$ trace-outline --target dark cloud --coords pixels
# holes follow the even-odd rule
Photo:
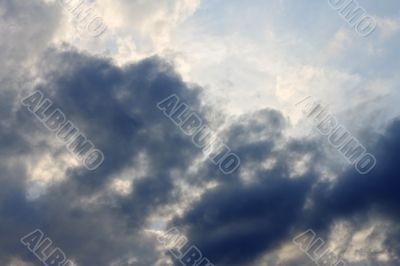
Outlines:
[[[373,218],[380,218],[397,223],[399,219],[399,172],[397,164],[397,154],[400,149],[400,121],[394,121],[383,135],[373,138],[369,144],[378,162],[377,166],[369,175],[361,175],[351,167],[334,182],[321,180],[317,166],[329,165],[317,142],[302,140],[290,140],[282,141],[282,123],[277,123],[279,116],[276,112],[264,111],[250,115],[237,125],[233,125],[228,131],[230,142],[242,159],[241,176],[253,172],[254,183],[250,185],[243,185],[239,177],[221,184],[215,190],[205,193],[199,202],[190,208],[183,217],[175,220],[175,224],[186,229],[191,242],[197,244],[211,260],[218,265],[253,265],[260,256],[279,248],[280,244],[290,240],[300,231],[311,228],[319,233],[326,240],[333,224],[340,219],[345,219],[353,223],[353,233]],[[289,178],[289,171],[296,155],[307,155],[311,156],[310,163],[306,164],[307,171],[293,178]],[[387,265],[398,265],[398,254],[393,248],[398,241],[398,228],[389,233],[387,248],[392,255]],[[266,171],[260,170],[260,166],[264,160],[271,157],[278,159],[273,168]],[[267,141],[255,141],[261,139],[262,135],[268,136]],[[369,256],[366,260],[377,261],[377,257]],[[266,122],[263,127],[259,127],[260,120]],[[300,265],[299,259],[295,264]]]
[[[400,221],[400,212],[398,207],[400,204],[400,195],[398,191],[400,184],[399,178],[400,174],[397,157],[400,147],[400,120],[394,120],[388,127],[383,135],[379,136],[372,150],[377,160],[377,164],[371,173],[364,175],[359,175],[354,169],[350,169],[340,177],[332,187],[325,183],[321,184],[314,190],[313,199],[315,206],[309,213],[307,213],[312,225],[317,228],[324,228],[333,220],[339,218],[354,219],[358,226],[364,222],[363,218],[372,214],[389,220],[396,224]],[[396,225],[388,233],[387,248],[392,255],[393,261],[393,265],[398,265],[399,261],[399,251],[393,249],[393,243],[398,242],[399,229]]]
[[[396,192],[400,184],[399,175],[399,171],[396,158],[400,147],[400,121],[396,119],[387,129],[384,135],[380,137],[373,150],[373,154],[377,157],[377,164],[371,173],[364,176],[360,175],[354,170],[350,170],[340,177],[334,187],[327,194],[327,189],[316,190],[316,201],[320,202],[322,206],[329,209],[331,213],[343,215],[380,205],[387,213],[394,216],[398,216],[399,212],[397,207],[400,202],[400,195]]]
[[[211,261],[217,265],[252,265],[259,255],[268,250],[277,248],[291,231],[293,226],[299,218],[312,184],[317,177],[311,169],[301,176],[290,178],[289,166],[298,154],[309,154],[315,158],[318,150],[315,144],[306,141],[300,142],[294,140],[284,144],[284,131],[286,124],[284,119],[280,113],[272,110],[262,110],[253,114],[242,116],[227,131],[228,144],[241,158],[241,172],[236,176],[226,177],[215,190],[205,193],[199,202],[190,209],[183,218],[175,221],[176,225],[186,229],[191,242],[197,245]],[[265,170],[261,165],[269,159],[276,160],[275,165]],[[243,176],[250,173],[252,179],[250,184],[243,184]],[[210,172],[214,171],[210,167]]]
[[[268,249],[273,249],[278,247],[283,237],[289,233],[292,224],[297,218],[305,201],[305,197],[310,185],[310,179],[292,180],[276,176],[269,178],[263,183],[248,187],[234,186],[227,186],[212,192],[203,197],[200,203],[187,213],[184,220],[185,225],[190,225],[189,235],[192,242],[197,244],[200,250],[204,252],[209,259],[218,265],[245,265],[256,259],[257,255]]]
[[[198,88],[183,83],[172,67],[156,57],[122,68],[117,67],[107,60],[94,58],[72,51],[59,52],[50,49],[41,60],[41,84],[36,87],[52,100],[80,130],[85,133],[106,156],[104,164],[95,171],[89,171],[81,166],[69,168],[66,180],[51,187],[36,199],[27,199],[26,190],[30,174],[23,158],[40,157],[46,152],[51,152],[55,159],[64,147],[53,150],[54,135],[47,131],[25,107],[19,106],[18,94],[11,91],[3,92],[1,116],[6,117],[0,131],[2,156],[13,156],[16,162],[4,161],[1,165],[1,183],[4,190],[0,189],[0,212],[4,218],[0,223],[2,234],[0,260],[4,266],[13,257],[22,257],[36,263],[34,257],[18,242],[21,237],[37,228],[42,230],[72,259],[83,265],[109,265],[113,262],[126,265],[136,257],[135,265],[154,265],[158,257],[154,241],[144,231],[147,217],[159,208],[176,200],[180,196],[174,189],[172,171],[187,169],[200,151],[157,109],[156,104],[171,94],[175,94],[201,113]],[[107,184],[138,159],[143,153],[150,167],[144,178],[136,182],[131,194],[125,197],[109,194]],[[105,196],[92,203],[87,202],[100,193]],[[17,107],[17,113],[11,113],[11,106]]]

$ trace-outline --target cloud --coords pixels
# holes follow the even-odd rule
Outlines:
[[[3,66],[0,72],[0,79],[11,79],[19,74],[22,75],[24,68],[32,62],[36,57],[47,45],[56,31],[60,21],[60,13],[57,5],[38,0],[28,1],[30,2],[20,0],[12,1],[6,0],[0,2],[0,34],[4,37],[0,43],[0,58],[2,58]]]
[[[136,44],[142,48],[143,42],[148,44],[147,49],[151,47],[154,51],[159,52],[166,48],[169,42],[174,29],[195,11],[200,3],[200,0],[190,0],[142,1],[137,0],[133,1],[125,0],[116,1],[107,0],[103,1],[97,1],[96,3],[103,15],[106,23],[109,27],[119,32],[118,34],[135,33],[134,37]]]
[[[36,228],[40,228],[79,265],[109,265],[116,260],[137,258],[139,265],[153,265],[159,259],[151,236],[144,232],[149,215],[161,207],[176,200],[173,171],[177,169],[185,171],[200,152],[156,107],[157,103],[171,94],[176,94],[200,113],[202,109],[197,88],[184,83],[168,64],[155,57],[121,68],[115,66],[109,61],[78,53],[72,50],[60,51],[50,48],[41,59],[39,76],[42,82],[36,87],[46,94],[68,117],[81,130],[104,152],[106,159],[103,164],[95,173],[86,170],[80,165],[67,165],[65,172],[60,172],[66,178],[47,184],[45,191],[33,198],[27,198],[28,182],[32,182],[32,174],[28,167],[30,161],[51,155],[53,163],[57,163],[61,155],[68,153],[64,147],[54,144],[54,138],[23,106],[18,106],[19,94],[12,90],[3,91],[1,113],[4,118],[0,131],[2,156],[8,156],[1,164],[2,171],[1,180],[4,190],[0,190],[0,213],[8,219],[2,220],[0,228],[4,234],[0,259],[5,266],[14,255],[29,258],[18,243],[19,238]],[[124,196],[111,193],[108,184],[120,177],[120,174],[140,160],[147,160],[149,165],[144,177],[136,182],[131,193]],[[42,169],[37,173],[46,175],[47,169]]]
[[[279,111],[266,109],[238,117],[219,134],[241,159],[241,170],[229,176],[223,176],[213,164],[202,163],[193,173],[192,164],[203,155],[156,107],[156,103],[174,93],[205,117],[206,113],[200,99],[200,90],[197,86],[185,84],[169,65],[156,56],[125,67],[117,67],[110,61],[79,53],[70,47],[63,50],[50,49],[42,56],[38,69],[41,82],[35,87],[42,91],[105,153],[106,161],[96,172],[89,172],[79,165],[69,165],[61,174],[66,178],[50,182],[36,198],[27,198],[27,184],[33,179],[26,162],[51,154],[55,163],[66,150],[53,144],[53,136],[45,131],[23,107],[14,105],[21,96],[13,90],[3,92],[2,116],[7,119],[0,132],[4,136],[1,149],[15,154],[2,162],[3,172],[13,174],[1,176],[6,190],[1,190],[0,210],[7,219],[1,226],[7,239],[16,239],[38,227],[45,232],[79,265],[109,265],[113,263],[127,265],[134,260],[140,265],[154,265],[163,260],[152,235],[148,233],[150,217],[160,213],[161,208],[170,208],[183,199],[190,200],[181,190],[181,181],[205,187],[210,180],[217,184],[202,191],[199,198],[184,206],[183,215],[173,217],[172,223],[184,229],[192,244],[196,244],[209,259],[219,265],[255,265],[260,258],[283,247],[294,233],[304,227],[311,227],[327,236],[332,225],[339,219],[351,219],[372,212],[381,215],[388,221],[398,221],[397,209],[395,153],[399,147],[399,122],[395,120],[378,141],[368,143],[379,163],[373,173],[362,178],[350,169],[333,182],[321,179],[321,169],[328,169],[330,164],[316,139],[289,139],[285,133],[289,124]],[[128,169],[135,171],[136,166],[142,177],[134,180],[134,186],[124,194],[114,193],[109,185],[117,180],[130,180]],[[6,264],[15,256],[28,261],[32,259],[16,244],[0,243],[4,247],[1,259]],[[396,239],[390,236],[386,241],[388,250]],[[303,162],[300,170],[292,166],[299,162]],[[396,261],[392,251],[389,262]],[[30,217],[28,222],[19,217]],[[186,173],[178,177],[177,172]]]
[[[252,142],[252,134],[261,131],[253,123],[241,132],[230,127],[231,138],[248,139],[250,143],[239,142],[237,149],[242,159],[241,175],[253,171],[256,181],[249,186],[244,185],[237,179],[221,183],[216,189],[209,191],[180,218],[175,219],[174,224],[186,229],[191,243],[197,244],[210,260],[219,265],[254,265],[261,256],[272,252],[291,240],[296,231],[306,228],[313,228],[327,239],[335,223],[342,220],[346,220],[353,224],[353,234],[368,221],[379,218],[389,222],[397,223],[400,219],[398,208],[400,198],[397,193],[399,172],[396,161],[396,154],[400,147],[400,121],[395,120],[379,138],[373,138],[368,142],[378,161],[376,169],[366,176],[362,176],[350,168],[335,180],[321,180],[321,172],[314,166],[330,164],[318,153],[317,142],[297,141],[281,141],[271,135],[268,142]],[[304,174],[291,178],[289,172],[294,153],[310,153],[312,157]],[[394,242],[398,241],[398,229],[396,226],[387,233],[385,252],[386,265],[398,265],[398,253],[392,249]],[[275,156],[277,160],[271,170],[261,170],[262,161],[271,156]],[[251,115],[251,120],[259,120],[264,115],[260,113]],[[280,127],[272,127],[271,123],[264,123],[264,129],[270,127],[280,131]],[[376,261],[380,258],[368,253],[370,261]],[[246,159],[252,163],[246,166]],[[274,115],[266,112],[266,117]],[[278,143],[286,143],[280,147]],[[363,221],[366,216],[370,218]]]

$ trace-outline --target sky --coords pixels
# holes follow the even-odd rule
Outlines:
[[[0,266],[60,265],[65,266],[226,266],[326,266],[400,266],[400,171],[397,166],[400,149],[400,52],[400,2],[396,0],[230,0],[0,0],[0,57],[3,64],[0,75]],[[323,261],[322,249],[334,253],[335,260]],[[363,34],[361,19],[371,22],[368,34]],[[300,235],[305,232],[313,232],[310,241]],[[315,249],[318,238],[323,242],[319,253]],[[171,237],[171,227],[180,234]],[[356,7],[363,15],[357,18]]]

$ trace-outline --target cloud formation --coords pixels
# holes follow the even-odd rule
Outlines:
[[[377,16],[378,28],[373,38],[361,43],[333,17],[337,14],[320,3],[315,5],[322,17],[329,13],[329,20],[305,16],[309,3],[290,4],[284,0],[252,7],[247,2],[235,1],[228,7],[215,0],[205,4],[195,0],[141,1],[94,1],[109,29],[97,42],[91,39],[86,46],[65,34],[66,18],[60,6],[54,1],[5,0],[0,2],[1,25],[0,57],[3,63],[0,75],[0,265],[10,266],[40,265],[40,261],[20,243],[20,238],[37,229],[42,230],[76,265],[125,266],[173,265],[171,258],[156,239],[170,226],[177,226],[188,238],[189,247],[195,244],[214,265],[258,266],[263,265],[311,265],[311,260],[293,249],[292,240],[297,234],[311,228],[324,238],[334,250],[352,266],[363,264],[393,266],[400,263],[399,192],[397,153],[400,149],[400,118],[387,120],[397,116],[396,71],[398,54],[395,49],[380,50],[379,46],[396,47],[398,27],[394,18],[383,18],[397,2],[390,1],[381,8],[367,0],[365,7],[371,15]],[[337,101],[332,110],[377,158],[377,164],[373,171],[363,176],[341,162],[327,146],[324,139],[312,134],[296,134],[292,117],[285,109],[266,107],[275,102],[297,102],[306,91]],[[240,158],[240,168],[226,176],[203,155],[187,136],[159,111],[156,104],[171,95],[176,95],[201,117]],[[60,108],[68,117],[105,155],[104,163],[94,171],[89,171],[70,155],[64,145],[23,107],[20,100],[36,90],[42,91],[54,104],[47,112]],[[110,59],[94,50],[82,51],[83,47],[100,47],[106,50],[121,50],[125,44],[140,47],[140,57],[129,49]],[[260,36],[260,31],[248,25],[267,25],[261,43],[253,44]],[[225,106],[233,102],[246,106],[236,113]],[[191,70],[193,80],[204,80],[202,86],[187,82]],[[223,87],[214,94],[208,94],[216,83]],[[180,24],[196,12],[196,16],[185,25]],[[324,56],[311,54],[314,50],[323,50]],[[267,39],[266,51],[259,47]],[[354,99],[352,103],[343,103],[344,98]],[[261,86],[270,97],[260,94]],[[358,60],[348,60],[349,55],[357,56]],[[361,115],[356,122],[355,111]],[[252,20],[255,15],[263,20]]]

